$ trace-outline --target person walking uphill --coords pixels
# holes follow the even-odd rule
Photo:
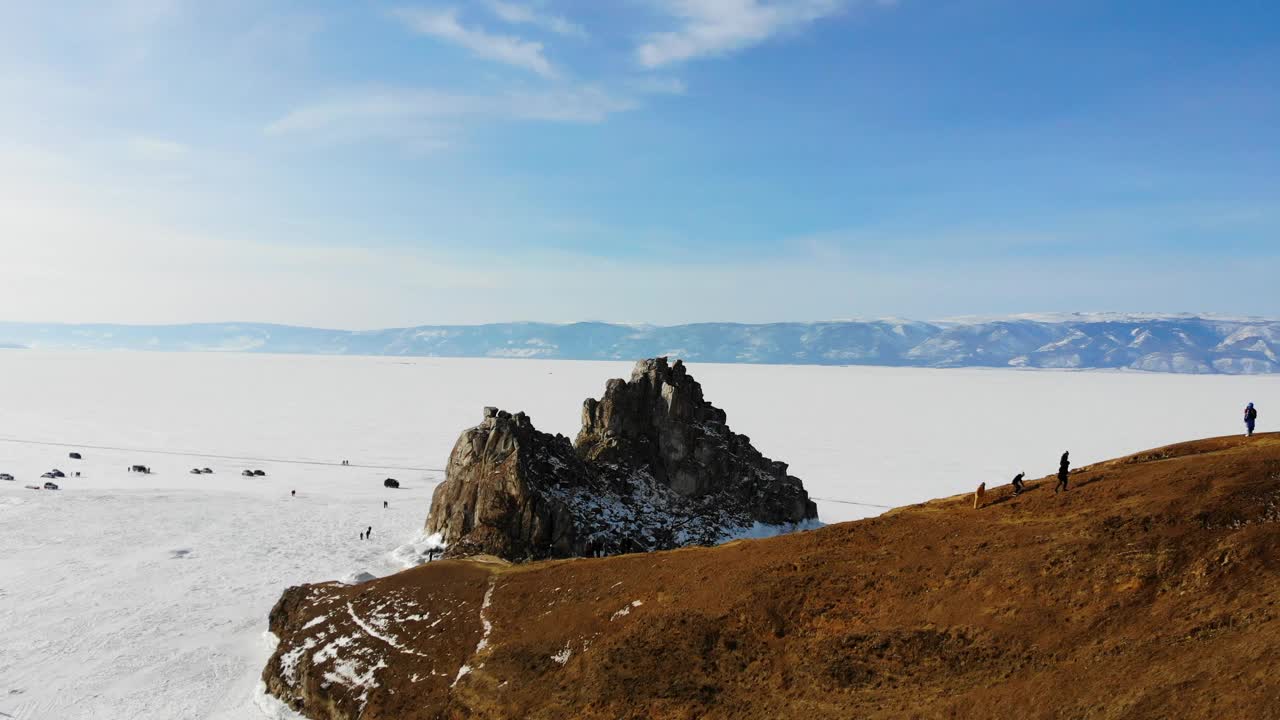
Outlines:
[[[1025,472],[1020,472],[1012,479],[1012,484],[1014,491],[1014,495],[1020,495],[1024,490],[1024,484],[1023,479],[1025,475]]]
[[[1251,436],[1254,432],[1258,412],[1251,401],[1244,410],[1244,421],[1247,429],[1246,436]]]
[[[1069,451],[1065,451],[1061,457],[1059,469],[1057,477],[1058,481],[1054,491],[1056,495],[1060,490],[1065,492],[1068,488],[1069,464]]]

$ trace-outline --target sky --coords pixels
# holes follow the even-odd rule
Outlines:
[[[307,0],[0,0],[0,321],[148,323],[258,321],[353,329],[503,321],[740,322],[1082,311],[1210,312],[1280,316],[1280,4],[1266,0],[486,0],[423,1]]]

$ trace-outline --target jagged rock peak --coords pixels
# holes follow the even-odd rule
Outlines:
[[[582,428],[576,440],[579,456],[591,461],[647,468],[656,480],[685,496],[696,497],[709,491],[715,483],[692,453],[702,440],[722,440],[726,432],[724,412],[704,400],[700,384],[689,375],[682,361],[669,365],[665,357],[638,361],[629,381],[609,380],[601,400],[589,399],[584,402]],[[701,460],[707,460],[705,451]]]
[[[446,481],[435,489],[427,525],[428,532],[442,534],[454,555],[487,553],[514,559],[545,555],[566,556],[581,554],[582,548],[574,541],[574,525],[564,514],[563,509],[548,501],[548,485],[591,486],[590,473],[578,459],[568,439],[562,435],[552,435],[538,431],[524,412],[511,413],[487,406],[480,424],[463,432],[453,448],[446,469]]]
[[[665,356],[637,362],[629,382],[618,379],[609,380],[601,400],[587,399],[584,403],[580,445],[584,434],[588,436],[614,435],[628,437],[646,436],[657,426],[669,421],[725,423],[725,413],[704,400],[700,384],[690,376],[680,359],[669,365]]]
[[[787,464],[763,457],[744,436],[729,430],[724,411],[704,400],[701,387],[678,359],[672,364],[664,357],[638,361],[630,380],[609,380],[602,398],[584,401],[582,428],[573,447],[566,438],[538,432],[526,416],[486,408],[483,423],[464,432],[451,454],[444,483],[436,489],[426,530],[442,534],[451,555],[485,553],[516,559],[630,552],[712,543],[755,524],[784,525],[816,519],[816,509],[799,479],[787,474]]]
[[[751,444],[747,436],[735,433],[727,426],[725,412],[704,399],[701,385],[690,375],[680,359],[669,365],[665,357],[638,361],[629,382],[611,379],[601,400],[588,399],[583,406],[583,427],[576,440],[578,455],[589,462],[648,471],[657,482],[686,497],[697,498],[725,492],[745,501],[746,490],[762,497],[749,508],[754,521],[770,524],[790,522],[816,517],[816,507],[810,502],[798,479],[787,475],[788,464],[763,457]]]

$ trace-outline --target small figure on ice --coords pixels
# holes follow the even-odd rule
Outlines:
[[[384,505],[384,509],[387,509],[388,507],[388,502],[384,500],[383,507]]]
[[[1058,481],[1054,491],[1056,495],[1060,490],[1064,492],[1068,490],[1069,458],[1069,451],[1065,451],[1061,456],[1059,469],[1057,477]]]
[[[296,497],[296,490],[291,490],[291,497]]]
[[[1252,402],[1249,402],[1244,411],[1244,421],[1247,431],[1245,436],[1250,436],[1254,433],[1257,416],[1257,411]]]
[[[372,530],[371,526],[369,527],[368,527],[365,534],[365,538],[366,540],[371,538],[371,534]]]

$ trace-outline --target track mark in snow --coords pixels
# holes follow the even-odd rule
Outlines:
[[[473,659],[488,646],[488,641],[493,625],[484,612],[491,606],[492,597],[496,584],[496,578],[491,578],[482,603],[479,615],[483,630],[482,636],[472,654]],[[472,668],[469,664],[464,662],[450,687],[454,687],[463,677],[471,672]]]
[[[350,601],[346,603],[348,614],[357,626],[369,636],[380,640],[400,652],[407,654],[416,655],[422,657],[432,657],[429,655],[418,652],[406,647],[401,644],[396,636],[381,633],[376,630],[356,613]]]
[[[493,593],[497,579],[492,579],[487,590],[482,602],[480,613],[480,618],[483,629],[483,634],[473,654],[477,654],[484,650],[488,644],[488,639],[492,629],[492,624],[485,615],[485,611],[490,607]]]

